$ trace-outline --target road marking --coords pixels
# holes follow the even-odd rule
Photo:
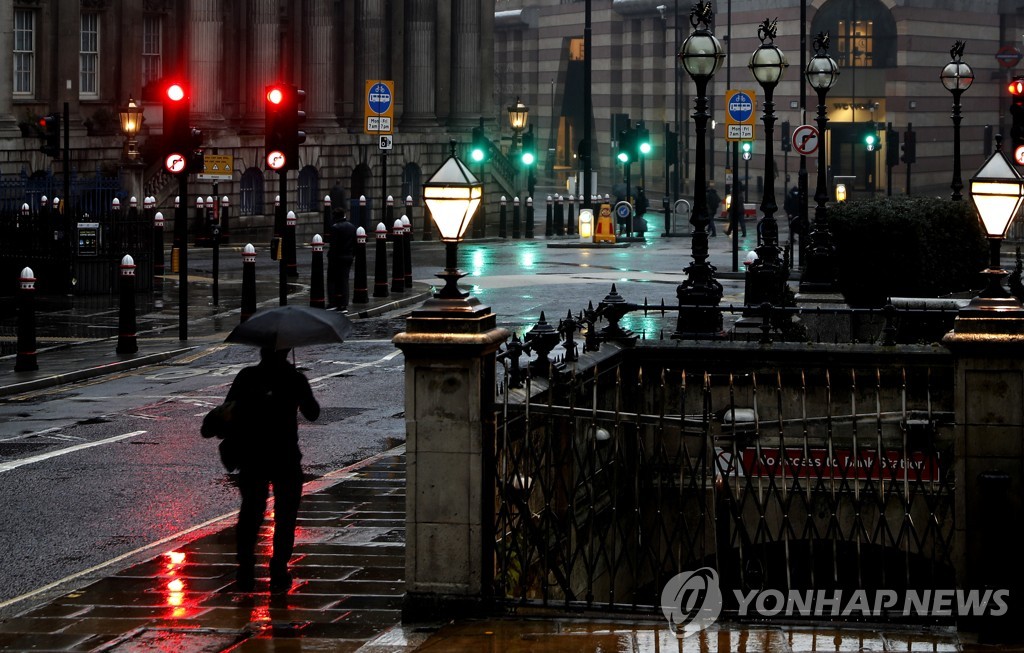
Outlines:
[[[120,555],[116,557],[84,570],[80,571],[16,597],[0,602],[0,609],[4,608],[37,595],[59,587],[66,583],[101,570],[107,567],[178,539],[222,521],[229,519],[237,515],[237,510],[208,520],[202,523]]]
[[[353,371],[368,367],[375,366],[393,359],[402,353],[401,350],[396,350],[375,361],[368,362],[364,363],[356,364],[351,367],[346,369],[310,379],[308,383],[312,384],[317,383],[324,380],[353,372]]]
[[[61,427],[51,427],[40,431],[12,436],[7,438],[0,438],[0,442],[8,442],[51,433],[60,430]]]
[[[63,455],[98,446],[130,438],[148,432],[144,430],[139,430],[97,441],[89,442],[47,453],[18,460],[0,463],[0,473],[7,472],[22,466],[35,463],[40,462]]]

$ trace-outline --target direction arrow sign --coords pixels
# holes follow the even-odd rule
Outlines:
[[[819,146],[819,133],[816,127],[809,125],[802,125],[793,130],[792,137],[792,144],[794,149],[800,154],[805,156],[810,155],[816,152]]]

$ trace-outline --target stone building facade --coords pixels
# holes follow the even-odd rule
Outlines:
[[[290,174],[288,199],[304,212],[319,211],[323,195],[333,192],[353,201],[364,194],[372,207],[380,207],[386,195],[419,199],[420,187],[446,157],[450,137],[465,144],[492,96],[492,0],[18,0],[0,3],[0,169],[2,175],[61,173],[61,163],[39,152],[38,119],[67,105],[70,121],[71,168],[83,172],[118,173],[124,161],[124,137],[120,132],[117,113],[132,97],[143,105],[145,120],[139,139],[144,172],[132,195],[156,197],[160,206],[169,206],[177,185],[160,167],[159,144],[162,131],[161,91],[170,80],[185,80],[191,90],[192,124],[202,130],[205,151],[233,156],[236,173],[232,181],[221,181],[215,191],[240,209],[243,220],[256,220],[271,212],[278,179],[264,164],[264,87],[275,82],[293,83],[305,91],[306,141],[300,148],[300,172]],[[385,163],[376,135],[364,133],[365,80],[394,81],[394,146]],[[214,193],[209,182],[192,182],[197,197]]]

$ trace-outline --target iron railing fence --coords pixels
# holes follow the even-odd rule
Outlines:
[[[707,566],[718,571],[727,609],[736,607],[732,590],[892,589],[954,587],[951,556],[953,530],[952,373],[949,357],[931,347],[887,348],[868,345],[763,345],[755,343],[647,343],[621,349],[608,346],[556,364],[531,363],[532,370],[514,370],[525,348],[514,343],[503,355],[494,422],[494,593],[509,604],[575,608],[656,610],[664,584],[677,573]]]

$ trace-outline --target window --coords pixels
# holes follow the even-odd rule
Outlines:
[[[143,87],[162,78],[162,22],[160,16],[148,15],[143,18],[142,41],[142,85]]]
[[[81,17],[80,62],[80,98],[98,98],[99,42],[99,15],[94,13],[83,13]]]
[[[874,25],[872,20],[839,20],[837,28],[837,62],[840,67],[873,67],[873,37]]]
[[[297,203],[299,212],[307,212],[316,211],[318,207],[319,183],[317,171],[313,166],[305,166],[299,171],[298,180],[298,199]]]
[[[264,210],[264,180],[262,172],[256,168],[248,168],[242,175],[240,182],[240,215],[262,215]]]
[[[584,39],[577,38],[569,39],[569,61],[583,61],[585,53],[584,46]]]
[[[34,23],[35,14],[31,11],[17,9],[14,13],[14,34],[13,63],[14,69],[13,90],[14,96],[30,97],[34,92],[34,46],[35,42]]]

